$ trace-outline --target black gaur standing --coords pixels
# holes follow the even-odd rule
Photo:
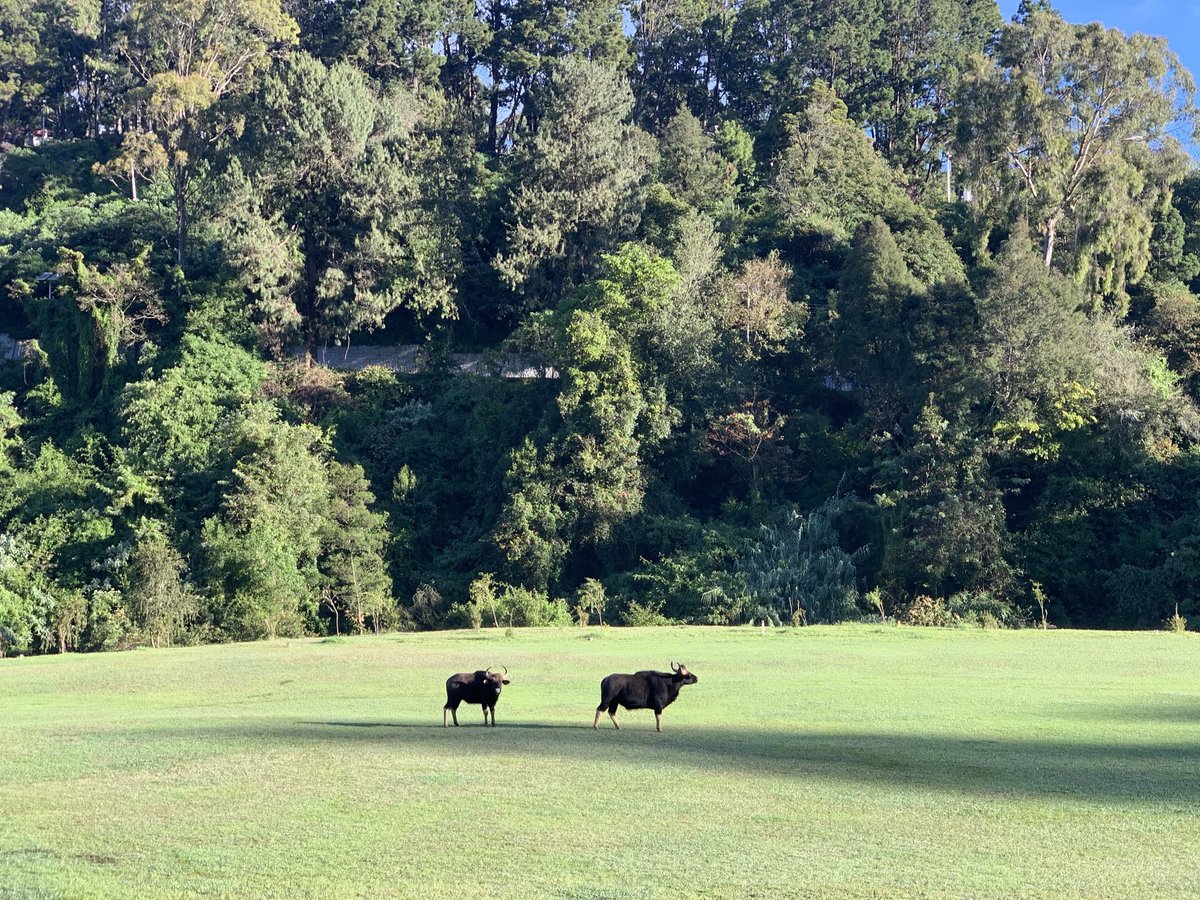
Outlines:
[[[610,717],[615,727],[619,730],[620,726],[616,716],[618,705],[627,709],[651,709],[655,712],[656,730],[661,732],[661,711],[676,699],[682,686],[699,682],[697,676],[689,672],[684,664],[677,666],[671,662],[672,673],[642,671],[632,674],[611,674],[601,681],[601,701],[596,711],[593,727],[597,729],[601,713],[607,708]]]
[[[503,674],[492,672],[490,668],[470,673],[459,673],[451,676],[446,683],[447,700],[443,712],[443,725],[447,728],[447,712],[451,713],[455,726],[459,725],[456,712],[460,702],[483,705],[484,723],[487,726],[489,709],[491,713],[491,725],[495,727],[495,707],[503,686],[511,683],[507,678],[507,668],[502,666]]]

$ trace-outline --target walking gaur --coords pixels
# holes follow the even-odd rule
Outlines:
[[[616,716],[618,705],[627,709],[651,709],[655,712],[656,730],[661,732],[661,716],[663,709],[676,699],[682,686],[697,683],[699,679],[682,664],[676,666],[672,661],[671,666],[672,672],[641,671],[633,674],[611,674],[601,681],[601,701],[596,711],[593,727],[597,729],[601,714],[606,708],[615,727],[619,730],[620,726]]]

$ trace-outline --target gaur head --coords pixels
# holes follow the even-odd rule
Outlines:
[[[698,677],[692,673],[688,671],[687,666],[681,663],[677,666],[672,660],[671,665],[671,669],[674,674],[674,680],[681,682],[683,684],[694,684],[698,682]]]
[[[489,667],[481,673],[481,679],[485,687],[493,692],[497,698],[500,694],[503,686],[511,683],[507,678],[507,668],[502,666],[503,674],[492,671],[492,667]]]

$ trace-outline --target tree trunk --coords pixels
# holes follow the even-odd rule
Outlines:
[[[499,155],[498,132],[500,67],[497,61],[493,60],[490,70],[491,80],[489,118],[487,145],[488,152],[493,156]],[[491,15],[491,27],[494,36],[499,34],[502,26],[501,9],[501,0],[492,0]]]
[[[1048,271],[1051,267],[1056,238],[1056,233],[1058,217],[1058,212],[1046,219],[1046,230],[1044,250],[1044,265]]]
[[[186,166],[176,165],[174,176],[174,188],[176,212],[177,264],[182,270],[184,265],[188,227],[189,225],[186,204],[186,193],[188,177]]]

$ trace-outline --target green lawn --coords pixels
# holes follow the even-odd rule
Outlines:
[[[950,631],[854,626],[772,630],[681,628],[448,633],[269,643],[0,661],[0,896],[157,896],[170,895],[502,897],[1049,896],[1200,896],[1200,639],[1191,635],[1021,631]],[[651,712],[625,712],[622,731],[591,729],[600,678],[609,672],[666,666],[681,658],[699,677],[663,715],[664,733],[655,734]],[[445,676],[494,663],[508,665],[512,681],[497,707],[498,729],[484,729],[478,706],[460,708],[461,728],[441,728]]]

